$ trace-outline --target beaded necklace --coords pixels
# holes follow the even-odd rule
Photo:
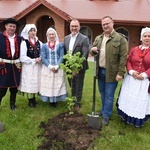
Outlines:
[[[48,47],[52,50],[54,50],[56,42],[55,40],[54,44],[51,44],[49,40],[48,45]]]

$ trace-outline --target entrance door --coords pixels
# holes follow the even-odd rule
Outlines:
[[[51,17],[47,16],[43,16],[38,20],[37,24],[37,28],[38,30],[37,35],[40,41],[44,43],[48,42],[47,41],[46,36],[46,32],[49,27],[54,27],[55,25],[54,26],[54,21]]]

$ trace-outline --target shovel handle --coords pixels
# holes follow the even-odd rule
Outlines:
[[[95,111],[95,106],[96,92],[96,68],[97,66],[96,57],[94,57],[94,71],[93,84],[93,99],[92,112],[93,114]]]

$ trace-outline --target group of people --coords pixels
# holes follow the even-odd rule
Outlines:
[[[102,104],[99,114],[103,116],[102,123],[105,126],[109,124],[109,120],[111,116],[113,108],[114,96],[115,91],[117,87],[118,81],[123,80],[122,86],[119,93],[118,97],[117,106],[118,115],[121,116],[124,122],[130,124],[134,125],[135,127],[139,127],[143,126],[145,122],[148,118],[150,114],[150,81],[149,83],[150,75],[150,28],[146,27],[141,30],[141,44],[135,47],[128,51],[128,45],[124,35],[117,33],[114,29],[114,23],[113,19],[109,16],[105,16],[101,21],[102,28],[104,32],[101,35],[97,36],[90,50],[91,54],[96,57],[97,63],[97,74],[99,91],[101,96]]]
[[[43,43],[38,39],[37,34],[37,27],[33,24],[26,24],[22,31],[20,35],[15,34],[16,29],[19,24],[14,18],[9,18],[3,22],[6,30],[0,33],[0,47],[1,45],[0,54],[0,104],[2,99],[6,94],[8,87],[10,92],[10,106],[11,110],[16,110],[16,104],[15,106],[16,99],[16,95],[18,91],[23,95],[27,96],[28,100],[28,103],[31,108],[33,108],[37,105],[36,98],[40,93],[40,99],[44,102],[49,101],[51,107],[56,107],[57,101],[65,101],[68,93],[66,79],[64,70],[60,69],[60,64],[64,62],[63,56],[67,53],[68,50],[71,50],[73,55],[77,52],[81,52],[81,56],[86,58],[83,64],[83,69],[80,69],[79,73],[73,75],[73,77],[71,81],[72,95],[76,96],[77,100],[74,107],[81,107],[82,92],[83,88],[85,71],[88,67],[87,60],[89,52],[89,42],[88,37],[83,35],[79,32],[80,28],[80,24],[77,19],[73,19],[70,24],[70,28],[71,34],[70,34],[64,38],[64,42],[60,42],[56,31],[53,27],[48,28],[46,34],[47,42]]]
[[[68,50],[72,50],[72,55],[77,52],[81,52],[81,55],[87,59],[83,62],[83,69],[80,70],[78,74],[74,74],[71,81],[72,91],[72,96],[76,96],[77,100],[75,106],[80,108],[81,106],[82,93],[83,89],[85,73],[88,68],[87,60],[89,52],[96,58],[97,64],[97,75],[99,91],[101,96],[102,106],[98,115],[103,115],[102,124],[106,126],[109,124],[109,120],[113,111],[114,95],[119,81],[123,79],[123,82],[118,97],[117,105],[118,115],[122,117],[124,122],[131,124],[137,127],[141,127],[148,118],[150,114],[150,68],[150,28],[146,27],[141,30],[141,45],[135,47],[128,52],[128,44],[124,35],[115,31],[113,19],[109,16],[106,16],[101,19],[101,25],[104,32],[96,37],[90,49],[89,46],[89,41],[88,37],[80,33],[80,24],[77,19],[73,19],[70,23],[70,29],[71,33],[65,37],[63,43],[59,42],[59,38],[55,29],[50,27],[46,32],[47,42],[43,44],[36,36],[37,30],[36,26],[33,24],[27,24],[21,33],[21,36],[16,35],[15,32],[18,23],[15,19],[10,18],[3,22],[6,29],[3,33],[0,33],[0,103],[5,95],[8,87],[10,91],[10,108],[15,111],[16,107],[15,103],[16,99],[16,95],[18,90],[23,94],[27,94],[30,107],[36,107],[36,95],[40,92],[40,99],[44,102],[49,101],[51,106],[56,107],[56,103],[60,100],[65,100],[67,93],[67,85],[64,71],[59,66],[63,61],[63,57],[67,52]]]

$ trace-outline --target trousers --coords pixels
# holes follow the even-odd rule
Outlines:
[[[114,97],[115,91],[117,87],[118,84],[117,80],[116,82],[106,82],[106,69],[102,68],[100,68],[98,74],[98,85],[99,91],[101,95],[102,105],[101,111],[104,118],[108,118],[109,119],[111,114],[112,114],[113,107]]]

